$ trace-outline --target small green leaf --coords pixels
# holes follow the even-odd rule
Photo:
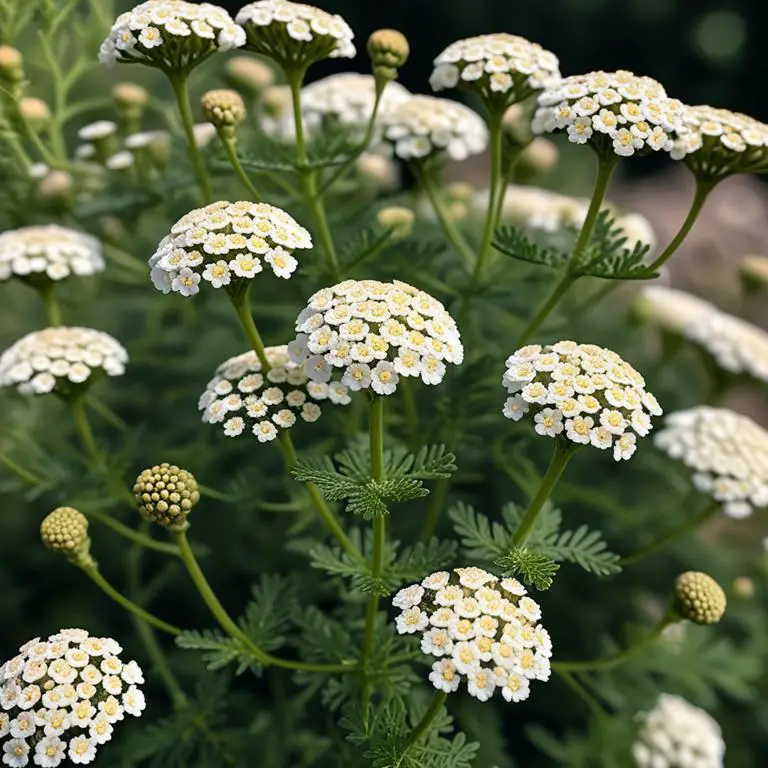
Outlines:
[[[547,556],[523,547],[514,547],[509,553],[497,559],[495,563],[503,572],[504,576],[519,577],[521,581],[543,591],[549,589],[553,582],[553,577],[561,567]]]
[[[540,246],[532,242],[524,233],[521,228],[504,227],[497,230],[494,236],[494,247],[509,257],[530,263],[546,266],[559,271],[564,271],[568,265],[568,255],[553,248]]]

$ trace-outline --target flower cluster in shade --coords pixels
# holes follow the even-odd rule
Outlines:
[[[452,160],[461,161],[486,149],[489,139],[489,132],[486,124],[476,112],[460,103],[447,99],[421,95],[415,95],[382,114],[381,120],[384,138],[391,143],[397,156],[405,160],[421,159],[444,152]]]
[[[81,629],[63,629],[45,640],[35,638],[21,647],[19,653],[0,667],[0,735],[3,765],[18,768],[30,765],[53,768],[62,764],[87,764],[93,762],[100,747],[111,739],[115,725],[128,715],[138,717],[145,708],[145,699],[140,687],[144,682],[142,670],[135,661],[124,662],[120,657],[123,648],[113,639],[96,637]]]
[[[632,312],[639,320],[677,335],[684,335],[689,327],[697,325],[709,315],[718,311],[711,303],[680,290],[662,286],[653,285],[642,287],[633,303]]]
[[[356,51],[353,41],[354,33],[342,17],[313,6],[288,0],[260,0],[241,7],[235,19],[244,28],[247,42],[247,49],[272,58],[284,67],[291,68],[309,64],[325,58],[354,58]]]
[[[346,280],[330,288],[323,289],[314,294],[296,321],[297,338],[287,346],[292,360],[302,365],[312,382],[327,383],[338,373],[342,384],[352,391],[370,389],[378,395],[391,395],[397,388],[400,377],[418,377],[427,385],[440,384],[446,372],[446,364],[459,364],[463,361],[464,351],[456,323],[440,302],[428,294],[400,281],[386,283],[373,280]]]
[[[666,419],[664,426],[655,437],[655,444],[669,456],[681,462],[693,472],[693,483],[698,490],[709,495],[721,504],[724,513],[735,518],[742,518],[751,514],[754,508],[768,507],[768,432],[748,417],[727,409],[699,406],[670,414]]]
[[[14,277],[34,281],[38,276],[53,281],[59,281],[70,276],[88,276],[104,270],[105,266],[99,241],[90,235],[56,225],[39,225],[6,231],[0,234],[0,281]]]
[[[244,434],[254,435],[261,443],[276,439],[280,430],[289,429],[300,419],[306,422],[314,422],[321,416],[321,408],[318,402],[326,400],[334,404],[345,405],[350,402],[347,386],[338,381],[328,383],[309,380],[304,367],[290,360],[287,346],[267,347],[265,352],[269,366],[267,372],[254,351],[250,351],[230,359],[220,365],[199,401],[199,409],[203,411],[203,421],[212,424],[221,424],[225,436],[234,437]]]
[[[719,725],[706,711],[692,705],[681,697],[664,693],[660,695],[653,710],[637,715],[640,726],[632,751],[637,768],[720,768],[724,765],[725,745]]]
[[[564,78],[552,87],[544,90],[538,97],[538,106],[532,124],[534,133],[566,132],[569,142],[580,144],[590,143],[604,151],[608,151],[620,156],[629,156],[650,150],[671,152],[679,133],[684,132],[682,103],[668,97],[662,85],[651,78],[621,70],[614,72],[599,71]]]
[[[523,100],[535,92],[554,85],[560,80],[559,62],[555,54],[524,38],[505,33],[478,36],[460,40],[448,46],[434,61],[435,68],[430,78],[430,86],[436,91],[450,88],[461,87],[477,91],[487,100],[500,100],[507,105]]]
[[[508,358],[502,382],[510,394],[502,411],[507,418],[518,421],[530,413],[534,419],[536,432],[541,435],[566,440],[575,445],[591,445],[604,451],[612,448],[615,461],[631,458],[635,451],[638,437],[646,436],[652,428],[651,416],[661,416],[662,410],[653,394],[645,389],[645,381],[641,374],[615,352],[595,345],[562,341],[550,346],[530,345],[521,348]]]
[[[169,235],[164,238],[149,261],[151,279],[156,288],[164,293],[175,292],[187,297],[198,294],[202,280],[215,288],[234,290],[263,271],[265,262],[277,277],[289,279],[298,265],[292,251],[312,248],[311,234],[283,210],[265,203],[220,201],[191,211],[174,224]]]
[[[194,3],[183,0],[147,0],[117,18],[109,34],[101,46],[99,57],[100,63],[111,66],[118,62],[141,62],[153,66],[174,70],[187,70],[216,51],[225,52],[245,45],[245,31],[234,22],[225,9],[209,3]]]
[[[125,348],[111,336],[103,332],[87,328],[57,326],[27,334],[0,355],[0,387],[14,387],[22,394],[44,394],[55,391],[64,394],[70,393],[73,389],[86,384],[92,377],[103,374],[117,376],[124,374],[128,356]]]
[[[457,691],[464,679],[469,694],[482,701],[487,701],[498,691],[507,702],[519,702],[528,698],[532,680],[548,681],[550,675],[551,639],[546,629],[537,623],[541,617],[540,606],[528,595],[524,586],[514,579],[501,580],[480,568],[470,567],[432,573],[421,582],[402,589],[394,596],[393,605],[401,611],[395,620],[398,633],[420,635],[422,652],[435,658],[429,678],[436,689],[449,693]]]

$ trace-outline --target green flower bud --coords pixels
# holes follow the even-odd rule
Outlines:
[[[371,34],[368,40],[367,48],[372,64],[374,75],[390,80],[397,78],[397,70],[405,64],[409,56],[410,50],[408,40],[401,32],[391,29],[379,29]]]
[[[72,507],[59,507],[46,516],[40,525],[40,533],[43,544],[49,550],[63,554],[67,559],[81,567],[88,567],[94,564],[90,554],[90,539],[88,535],[88,520],[82,513]]]
[[[140,513],[148,520],[174,531],[185,531],[189,525],[187,518],[192,508],[200,499],[197,483],[192,474],[174,465],[163,463],[144,471],[139,475],[133,488],[134,496],[139,506]]]
[[[408,208],[397,206],[390,206],[381,209],[377,214],[377,223],[383,228],[392,230],[391,235],[392,239],[400,239],[408,237],[412,232],[415,219],[415,215],[413,211]]]
[[[246,118],[246,109],[243,99],[237,91],[229,89],[217,89],[206,92],[201,99],[201,106],[206,118],[219,132],[228,137],[234,136],[237,128]]]
[[[688,571],[682,574],[676,579],[674,590],[674,607],[679,616],[696,624],[709,625],[718,623],[726,610],[727,602],[725,593],[718,583],[710,576],[701,572]]]

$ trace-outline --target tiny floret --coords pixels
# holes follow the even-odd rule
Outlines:
[[[143,471],[137,478],[133,488],[133,493],[143,517],[157,524],[174,531],[185,531],[188,527],[188,515],[200,499],[197,482],[191,473],[174,465],[163,463]]]
[[[246,109],[244,101],[238,92],[230,89],[216,89],[206,92],[201,99],[201,108],[209,122],[225,135],[229,136],[234,135],[235,129],[246,119]]]
[[[719,622],[726,610],[727,602],[725,593],[721,586],[708,574],[700,572],[689,571],[682,574],[675,580],[674,595],[674,601],[675,609],[680,616],[696,624],[705,625],[711,625]]]
[[[69,507],[58,507],[46,516],[41,524],[40,531],[42,541],[46,548],[64,555],[73,562],[82,566],[88,566],[93,562],[90,556],[90,540],[88,534],[88,519],[76,509]]]

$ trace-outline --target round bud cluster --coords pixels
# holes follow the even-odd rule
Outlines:
[[[246,109],[244,101],[238,92],[230,89],[217,89],[206,92],[201,99],[201,108],[207,120],[226,136],[234,135],[235,130],[246,118]]]
[[[117,340],[103,332],[88,328],[57,326],[27,334],[0,355],[0,387],[15,387],[20,393],[41,395],[54,391],[66,395],[91,383],[91,379],[100,375],[116,376],[123,375],[128,357],[126,350]]]
[[[478,36],[460,40],[447,47],[434,61],[435,68],[430,78],[430,85],[434,91],[457,87],[476,91],[486,100],[506,106],[523,100],[539,90],[556,85],[560,79],[559,62],[555,54],[524,38],[505,33]]]
[[[459,365],[463,360],[464,351],[456,323],[441,303],[426,293],[400,281],[385,283],[373,280],[346,280],[330,288],[323,289],[314,294],[296,321],[297,338],[287,346],[291,359],[303,365],[311,381],[328,383],[336,370],[341,374],[341,383],[353,391],[372,389],[377,395],[389,395],[395,392],[400,377],[420,377],[425,384],[436,385],[445,377],[446,363]]]
[[[664,428],[655,436],[655,445],[672,458],[680,461],[693,472],[693,482],[696,488],[722,504],[723,512],[732,518],[743,518],[751,515],[754,508],[768,507],[768,432],[751,419],[728,409],[700,406],[670,414],[665,421]]]
[[[299,418],[306,422],[315,422],[320,416],[322,411],[317,401],[330,400],[333,404],[347,405],[350,401],[347,387],[339,382],[330,383],[310,381],[303,367],[290,360],[286,346],[265,348],[265,354],[270,367],[266,372],[255,352],[251,351],[232,358],[220,365],[199,401],[198,407],[203,413],[202,421],[222,425],[224,434],[229,437],[252,433],[261,443],[276,439],[280,430],[291,428]]]
[[[539,105],[532,124],[534,133],[566,132],[570,142],[578,144],[590,143],[597,151],[609,155],[628,156],[653,150],[671,151],[679,132],[684,132],[682,102],[668,98],[663,86],[651,78],[621,70],[614,72],[596,72],[568,77],[543,91],[538,99]]]
[[[112,638],[92,637],[83,629],[63,629],[45,640],[36,637],[19,648],[19,653],[0,667],[0,739],[3,765],[18,768],[33,764],[42,768],[54,768],[63,764],[88,764],[94,760],[100,747],[111,739],[115,725],[128,715],[139,717],[145,708],[145,697],[139,686],[145,682],[142,670],[135,661],[124,662],[120,657],[123,648]]]
[[[642,723],[632,750],[637,768],[722,768],[724,764],[725,745],[719,725],[707,712],[692,705],[680,697],[661,693],[654,709],[649,712],[639,714],[638,719]]]
[[[112,66],[117,62],[141,62],[175,71],[188,70],[216,51],[229,51],[245,44],[245,33],[223,8],[207,3],[194,3],[183,0],[147,0],[117,18],[109,34],[101,46],[98,59],[106,66]]]
[[[721,586],[708,574],[700,572],[689,571],[679,575],[675,582],[674,593],[674,603],[675,609],[679,616],[696,624],[709,625],[719,623],[728,605],[725,593]]]
[[[239,89],[251,98],[256,98],[266,89],[273,85],[275,81],[275,73],[269,65],[250,56],[244,55],[238,55],[229,59],[225,64],[224,77],[231,86]]]
[[[612,449],[615,461],[628,460],[635,453],[637,438],[647,435],[652,428],[651,416],[661,416],[662,410],[653,394],[645,389],[645,381],[641,374],[614,352],[595,345],[562,341],[550,346],[530,345],[521,348],[508,358],[502,382],[511,396],[506,401],[502,412],[507,418],[518,421],[530,412],[534,417],[536,433],[541,435],[566,440],[575,445],[591,445],[602,450]]]
[[[671,333],[679,335],[684,335],[690,326],[698,324],[709,315],[718,311],[711,303],[680,290],[670,288],[663,286],[652,285],[643,287],[634,302],[632,308],[633,314],[641,320]]]
[[[353,43],[354,33],[341,16],[329,13],[313,6],[288,0],[259,0],[242,7],[235,19],[245,29],[247,49],[274,59],[285,69],[303,67],[325,58],[354,58],[356,51]]]
[[[381,120],[384,131],[384,138],[391,142],[397,156],[405,160],[419,159],[445,152],[452,160],[461,161],[472,155],[482,153],[488,145],[489,133],[486,124],[476,112],[462,104],[447,99],[419,95],[409,98],[383,114]]]
[[[402,67],[406,62],[410,54],[410,47],[407,39],[401,32],[391,29],[380,29],[373,32],[370,36],[367,43],[367,49],[375,74],[383,74],[386,78],[394,79],[397,75],[396,70]]]
[[[105,266],[99,241],[90,235],[56,225],[36,225],[0,233],[0,281],[15,277],[33,284],[37,282],[59,281],[70,276],[88,276],[104,270]]]
[[[507,702],[519,702],[528,698],[532,680],[548,681],[550,675],[551,639],[546,629],[537,623],[541,617],[540,606],[526,594],[527,590],[515,579],[501,580],[480,568],[468,567],[433,573],[420,582],[399,590],[392,602],[401,612],[395,620],[398,634],[420,634],[422,652],[435,658],[429,678],[436,688],[447,693],[455,692],[465,679],[469,694],[482,701],[488,701],[497,690]]]
[[[263,270],[262,260],[267,263],[275,276],[287,279],[291,277],[298,264],[292,253],[296,249],[308,249],[312,247],[311,235],[283,210],[265,203],[220,201],[201,208],[192,210],[173,225],[170,234],[161,241],[156,252],[149,260],[150,276],[155,287],[163,293],[175,292],[187,297],[198,294],[201,278],[215,288],[224,288],[230,291],[237,290]]]
[[[71,560],[79,564],[88,564],[92,562],[89,552],[90,548],[90,539],[88,535],[88,520],[79,510],[69,507],[58,507],[46,516],[41,524],[40,531],[42,541],[45,547],[55,552],[62,553]]]
[[[192,474],[174,465],[163,463],[145,470],[138,476],[133,487],[133,494],[138,504],[141,515],[152,522],[174,531],[185,531],[189,525],[187,519],[190,512],[200,499],[197,482]]]
[[[400,239],[408,237],[412,232],[415,219],[415,213],[409,208],[398,206],[388,206],[379,210],[376,216],[377,224],[384,229],[391,230],[391,239]]]

